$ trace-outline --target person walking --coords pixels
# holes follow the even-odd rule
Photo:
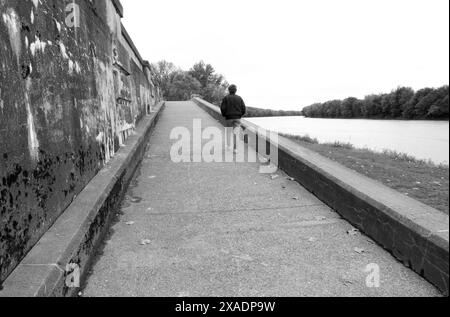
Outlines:
[[[237,85],[231,85],[228,90],[229,90],[229,94],[223,100],[221,106],[221,111],[222,115],[226,120],[227,134],[225,144],[229,150],[234,150],[235,154],[237,151],[237,137],[241,131],[241,118],[245,115],[247,111],[245,103],[242,97],[237,95]],[[232,129],[234,148],[228,145],[231,136],[228,132]]]

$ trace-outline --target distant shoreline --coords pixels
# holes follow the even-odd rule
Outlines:
[[[291,116],[289,117],[300,116],[304,116],[303,112],[301,111],[294,111],[276,110],[257,108],[251,107],[247,107],[247,113],[245,117],[249,118],[270,117],[286,117]]]
[[[402,121],[406,122],[408,121],[429,122],[450,122],[449,118],[443,119],[416,119],[394,118],[366,118],[362,117],[352,118],[341,118],[319,117],[308,117],[304,115],[281,115],[279,116],[275,115],[271,115],[269,116],[255,116],[253,117],[249,116],[246,118],[262,118],[267,117],[265,118],[280,117],[285,117],[289,116],[294,117],[303,117],[307,119],[311,119],[332,120],[360,120],[381,121]]]
[[[306,117],[313,118],[343,118],[347,119],[360,118],[370,118],[377,119],[382,118],[399,120],[403,119],[408,120],[434,120],[449,121],[449,86],[446,85],[439,88],[426,88],[416,91],[408,87],[400,87],[386,94],[370,95],[362,99],[352,97],[342,100],[333,100],[322,103],[317,103],[304,108],[302,110]]]

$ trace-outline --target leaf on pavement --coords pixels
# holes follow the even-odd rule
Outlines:
[[[151,240],[147,239],[143,239],[143,241],[142,239],[140,245],[144,246],[150,244],[151,244]]]

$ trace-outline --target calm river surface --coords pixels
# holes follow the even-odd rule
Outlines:
[[[304,136],[308,135],[322,142],[333,142],[338,141],[352,144],[356,147],[381,151],[386,149],[409,154],[417,158],[431,160],[436,163],[449,164],[449,121],[416,121],[347,119],[315,119],[300,117],[273,117],[271,118],[251,118],[250,121],[266,129],[280,133]]]

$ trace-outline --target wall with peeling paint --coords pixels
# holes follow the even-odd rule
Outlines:
[[[159,100],[159,89],[153,85],[149,71],[120,22],[121,16],[117,0],[0,0],[0,284],[11,271],[86,185],[113,156],[131,133],[138,122]],[[78,26],[73,26],[68,19],[73,3],[79,7]]]

